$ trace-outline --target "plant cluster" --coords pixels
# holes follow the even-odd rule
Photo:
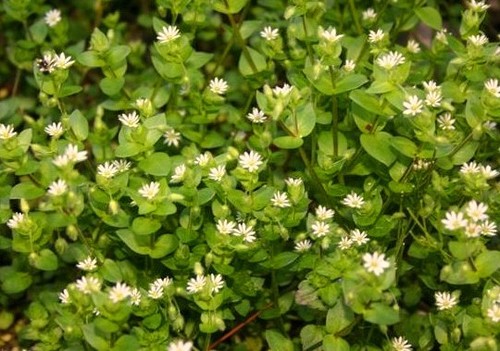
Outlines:
[[[56,7],[41,0],[4,0],[0,8],[5,46],[0,73],[8,79],[0,94],[0,300],[0,329],[9,329],[17,317],[27,320],[18,336],[20,344],[33,350],[274,350],[498,350],[500,327],[500,243],[495,219],[500,217],[499,171],[500,46],[481,30],[490,5],[476,0],[448,7],[450,27],[445,26],[435,0],[380,0],[369,5],[362,1],[248,0],[162,0],[128,3],[125,9],[113,10],[111,1],[81,1]],[[423,26],[433,35],[421,36]]]

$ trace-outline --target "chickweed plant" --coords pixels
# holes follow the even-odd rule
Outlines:
[[[500,247],[497,224],[500,213],[499,173],[500,53],[497,34],[486,24],[494,9],[485,1],[382,0],[378,1],[236,0],[76,1],[4,0],[0,6],[1,39],[0,66],[0,330],[15,332],[18,346],[27,350],[170,351],[207,350],[338,350],[500,350]]]

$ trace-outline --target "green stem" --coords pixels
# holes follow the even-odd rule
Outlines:
[[[271,279],[272,297],[274,308],[280,309],[279,308],[279,291],[278,284],[276,276],[276,270],[272,268],[271,275]],[[281,314],[277,321],[278,325],[278,327],[282,333],[286,333],[285,332],[284,322],[282,317]],[[271,244],[271,251],[270,249],[271,260],[275,259],[274,258],[274,246],[272,242]],[[274,229],[272,229],[273,231],[274,233]]]
[[[451,157],[455,155],[472,137],[473,135],[473,133],[471,132],[453,149],[449,155],[449,157]]]
[[[302,147],[299,148],[299,153],[313,181],[313,186],[318,188],[324,201],[332,207],[333,207],[333,204],[331,204],[330,199],[322,183],[311,164],[310,160],[308,158],[306,153]]]
[[[338,109],[338,103],[337,98],[336,96],[332,96],[332,128],[333,148],[334,158],[338,158],[338,124],[339,120]],[[335,79],[334,75],[333,68],[332,66],[329,66],[330,80],[331,78],[332,87],[335,87]]]
[[[311,65],[314,61],[314,58],[310,44],[308,40],[308,34],[305,16],[302,17],[302,22],[305,38],[306,47],[308,52],[308,54],[310,61]]]
[[[349,0],[349,6],[351,14],[352,17],[357,31],[359,35],[363,34],[363,30],[359,21],[358,14],[354,1],[355,0]]]
[[[12,91],[11,96],[16,96],[17,94],[18,89],[21,75],[21,70],[18,68],[17,67],[15,79]]]
[[[238,44],[242,49],[242,52],[250,66],[254,74],[258,73],[258,70],[246,46],[245,42],[241,36],[239,29],[239,27],[234,18],[232,14],[227,14],[230,22],[233,29],[233,34],[234,38]],[[226,6],[227,7],[229,7],[227,1],[228,0],[225,0]]]
[[[211,334],[207,334],[205,340],[203,348],[203,350],[208,351],[210,350],[211,336]]]
[[[33,41],[34,40],[32,35],[27,24],[26,20],[22,21],[23,27],[25,31],[26,32],[29,39],[29,40]]]
[[[231,39],[227,44],[221,56],[217,62],[215,67],[211,73],[210,77],[210,80],[214,77],[219,67],[221,66],[229,52],[232,47],[234,43],[234,41],[232,37]]]

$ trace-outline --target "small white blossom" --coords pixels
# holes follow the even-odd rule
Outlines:
[[[255,241],[256,239],[255,235],[255,231],[253,230],[253,226],[249,225],[244,224],[246,223],[238,223],[237,227],[233,230],[232,234],[239,237],[242,236],[244,241],[247,242],[251,243]]]
[[[60,196],[64,194],[67,190],[68,187],[66,182],[64,180],[60,179],[59,180],[52,182],[49,186],[47,193],[51,196]]]
[[[497,171],[493,169],[492,169],[490,165],[484,166],[480,165],[479,168],[479,172],[487,179],[491,179],[497,177],[500,173]]]
[[[410,343],[404,338],[400,336],[401,337],[396,337],[391,340],[391,344],[394,351],[412,351],[412,347]]]
[[[487,315],[494,323],[500,322],[500,304],[494,303],[487,311]]]
[[[303,183],[302,179],[300,178],[295,178],[289,177],[284,180],[287,185],[287,186],[292,187],[297,187],[302,185]]]
[[[444,28],[436,33],[435,39],[440,42],[446,45],[448,44],[447,37],[447,35],[448,33],[446,28]]]
[[[440,91],[433,91],[426,94],[425,103],[427,106],[434,107],[439,107],[441,106],[442,96]]]
[[[411,95],[407,100],[403,102],[403,105],[405,109],[403,112],[404,116],[405,115],[415,116],[419,114],[423,111],[423,100],[419,99],[417,95]]]
[[[335,211],[326,207],[320,205],[316,208],[315,213],[317,218],[322,221],[333,218]]]
[[[276,191],[271,199],[271,201],[272,205],[276,207],[283,208],[289,207],[291,206],[287,193],[278,191],[277,192]]]
[[[356,68],[356,64],[354,60],[347,59],[345,62],[343,67],[342,68],[347,72],[351,72]]]
[[[163,135],[164,139],[164,144],[166,144],[170,146],[178,147],[181,139],[181,135],[172,128],[168,128]]]
[[[368,271],[366,272],[371,272],[378,276],[383,273],[385,269],[389,268],[390,264],[389,261],[385,260],[385,254],[376,252],[372,254],[368,253],[364,254],[362,258],[364,262],[364,268]]]
[[[495,236],[497,233],[497,227],[495,223],[493,222],[487,221],[485,221],[479,225],[480,233],[481,235],[486,236]]]
[[[472,11],[477,12],[483,12],[487,10],[487,9],[491,6],[484,3],[486,2],[482,1],[471,0],[471,1],[467,3],[468,6]]]
[[[185,165],[186,164],[181,164],[174,169],[174,173],[171,177],[170,183],[178,183],[184,180],[185,174],[187,169]]]
[[[61,292],[60,292],[58,296],[61,303],[64,304],[69,304],[71,302],[68,290],[66,289],[65,289]]]
[[[142,295],[138,288],[134,288],[131,290],[130,297],[131,304],[136,306],[140,305],[141,299],[142,299]]]
[[[130,287],[127,284],[119,282],[113,287],[112,287],[109,293],[109,298],[113,303],[117,303],[124,300],[131,295],[132,291]]]
[[[483,33],[476,35],[472,35],[467,38],[468,41],[473,45],[477,47],[482,46],[488,43],[488,39]]]
[[[290,85],[286,83],[281,87],[277,86],[272,89],[272,91],[276,98],[277,97],[284,97],[289,95],[293,89],[293,86]]]
[[[210,81],[209,86],[210,91],[218,95],[222,95],[226,93],[229,87],[227,83],[224,79],[221,79],[216,77]]]
[[[464,175],[480,173],[481,169],[479,165],[476,162],[472,161],[470,163],[466,163],[461,166],[460,173]]]
[[[211,153],[210,152],[206,152],[204,153],[199,155],[195,158],[194,163],[195,164],[201,166],[199,167],[204,167],[208,165],[208,164],[212,159],[213,158]]]
[[[399,65],[403,64],[405,61],[405,57],[400,53],[396,51],[391,51],[390,53],[384,54],[377,58],[376,63],[381,67],[387,69],[385,70],[390,70]]]
[[[153,298],[151,299],[157,300],[162,298],[164,293],[164,289],[163,286],[159,285],[150,284],[149,287],[148,293],[148,297]]]
[[[488,215],[486,213],[488,209],[487,205],[480,202],[479,203],[474,200],[471,200],[467,205],[466,209],[466,213],[469,218],[475,222],[487,220],[488,219]]]
[[[485,87],[488,92],[497,98],[500,98],[500,88],[498,79],[496,79],[490,78],[492,79],[488,79],[484,84]]]
[[[61,54],[57,55],[57,54],[54,56],[55,62],[54,64],[56,68],[62,69],[66,69],[73,65],[75,62],[72,58],[71,56],[67,56],[62,52]]]
[[[481,234],[481,229],[479,225],[473,222],[468,222],[464,229],[464,233],[466,237],[471,238],[475,238],[480,236]]]
[[[172,41],[180,37],[180,33],[177,27],[175,26],[169,25],[167,26],[163,26],[163,27],[160,32],[157,33],[157,39],[159,43],[164,44]]]
[[[328,234],[330,230],[330,226],[328,223],[321,221],[315,221],[311,226],[313,236],[314,236],[318,238],[322,237]]]
[[[449,211],[448,211],[445,216],[446,218],[441,220],[441,221],[447,230],[451,230],[451,231],[466,227],[468,223],[461,212]]]
[[[119,121],[125,126],[135,129],[135,128],[139,127],[140,121],[140,119],[138,115],[134,110],[132,113],[127,114],[123,113],[118,116]]]
[[[248,151],[244,153],[245,154],[239,156],[239,165],[243,168],[247,170],[252,173],[257,171],[259,168],[263,163],[262,158],[260,154],[252,150],[251,149],[248,153]]]
[[[363,21],[372,21],[376,19],[377,14],[374,10],[373,8],[369,8],[362,12],[362,17]]]
[[[151,100],[147,98],[138,98],[137,100],[136,98],[135,105],[140,109],[142,109],[151,107]]]
[[[53,27],[58,24],[61,20],[61,11],[57,9],[52,9],[45,13],[44,20],[46,24],[50,27]]]
[[[455,130],[455,125],[454,127],[455,119],[453,119],[451,113],[447,112],[439,116],[437,120],[439,127],[443,130]]]
[[[76,267],[82,270],[87,271],[92,271],[96,269],[97,267],[97,262],[96,258],[93,258],[89,256],[88,257],[84,259],[84,260],[77,263]]]
[[[368,39],[369,43],[375,43],[380,41],[383,40],[386,34],[385,33],[382,29],[378,29],[377,31],[370,30],[369,33]]]
[[[38,68],[42,73],[51,73],[55,70],[56,66],[56,57],[51,53],[46,53],[42,56],[44,57],[40,59],[39,58],[35,61]]]
[[[24,213],[17,212],[13,214],[12,218],[7,221],[7,226],[12,229],[18,229],[25,220],[28,217],[23,214]]]
[[[5,140],[7,140],[17,135],[17,132],[15,132],[13,125],[8,125],[0,124],[0,139]]]
[[[420,52],[421,51],[419,43],[413,39],[409,39],[407,43],[407,50],[410,52],[415,54]]]
[[[299,242],[295,243],[295,248],[294,246],[295,251],[300,252],[304,252],[309,250],[312,246],[312,244],[310,240],[306,239],[305,240],[297,241]]]
[[[236,226],[236,223],[233,221],[229,221],[225,219],[220,219],[217,221],[216,228],[217,230],[220,234],[227,235],[232,233]]]
[[[344,37],[344,34],[337,34],[336,29],[337,28],[333,28],[329,27],[328,30],[324,30],[320,29],[320,36],[327,41],[331,43],[334,43],[338,41],[343,37]]]
[[[217,182],[220,182],[226,174],[226,170],[225,165],[219,165],[221,166],[214,167],[209,170],[209,174],[208,175],[209,179],[213,180]]]
[[[355,229],[350,232],[350,238],[354,244],[355,243],[358,246],[360,246],[368,242],[369,240],[368,236],[367,238],[367,233],[358,229]]]
[[[345,236],[343,237],[342,237],[338,244],[339,249],[342,250],[346,250],[350,248],[353,244],[352,240],[349,237]]]
[[[59,155],[54,158],[53,162],[56,166],[61,168],[69,164],[70,163],[70,159],[66,156],[68,155]]]
[[[55,122],[51,124],[50,124],[44,128],[45,133],[54,138],[57,138],[61,136],[64,132],[64,130],[61,122],[55,123]]]
[[[207,282],[206,276],[202,275],[198,275],[194,278],[191,278],[188,282],[186,289],[189,294],[193,294],[202,291],[205,286]]]
[[[76,281],[76,288],[80,291],[85,294],[91,294],[94,292],[99,292],[101,288],[101,283],[98,278],[94,277],[90,277],[88,278],[84,276]]]
[[[154,286],[161,287],[165,289],[172,285],[173,281],[172,278],[168,277],[164,277],[166,278],[159,278],[155,280],[152,284]]]
[[[224,285],[224,281],[222,275],[218,274],[217,275],[211,274],[209,276],[209,284],[211,287],[211,293],[217,293],[222,289]]]
[[[483,127],[488,130],[495,131],[497,127],[497,123],[492,121],[488,121],[490,120],[483,122]]]
[[[66,149],[64,154],[68,159],[71,162],[78,162],[85,161],[87,158],[87,151],[78,151],[78,146],[73,144],[69,144]]]
[[[97,174],[105,178],[111,178],[117,174],[118,170],[114,164],[115,163],[109,162],[105,162],[105,163],[98,166],[97,170]]]
[[[448,292],[436,292],[435,295],[435,300],[436,306],[439,311],[444,310],[452,308],[456,305],[458,304],[458,299],[450,293]]]
[[[350,193],[350,194],[345,197],[342,201],[342,204],[348,207],[352,208],[361,209],[365,203],[363,197],[353,192]]]
[[[160,190],[160,184],[157,182],[152,182],[148,184],[144,184],[138,191],[139,194],[143,197],[149,200],[151,200],[155,198],[158,194]]]
[[[263,123],[267,120],[267,116],[265,116],[264,112],[254,107],[251,113],[248,113],[246,117],[252,122],[255,123]]]
[[[431,80],[430,81],[424,82],[422,84],[426,92],[430,92],[441,91],[441,88],[435,81]]]
[[[177,340],[179,341],[171,342],[168,346],[167,351],[191,351],[193,346],[193,343],[190,341],[185,342],[181,340]]]
[[[279,31],[277,28],[273,28],[269,26],[267,26],[263,28],[264,29],[260,32],[260,36],[265,39],[265,40],[270,41],[277,39],[279,36]]]
[[[112,162],[116,169],[117,169],[118,173],[121,173],[129,170],[131,166],[131,163],[125,160],[121,159],[119,160],[115,160]]]

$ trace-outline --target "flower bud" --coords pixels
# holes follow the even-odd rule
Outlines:
[[[204,269],[201,264],[200,262],[196,262],[194,265],[194,274],[197,275],[203,275],[204,273]]]
[[[75,225],[71,224],[66,227],[66,234],[72,241],[76,241],[78,237],[78,230]]]
[[[68,245],[67,241],[63,238],[62,239],[61,237],[57,239],[55,243],[55,248],[56,252],[60,255],[64,254],[68,247]]]
[[[30,209],[30,205],[29,204],[26,200],[22,198],[20,201],[20,206],[21,212],[25,213],[29,213]]]
[[[109,213],[112,215],[117,215],[120,209],[119,203],[115,200],[112,199],[109,203],[108,206]]]

